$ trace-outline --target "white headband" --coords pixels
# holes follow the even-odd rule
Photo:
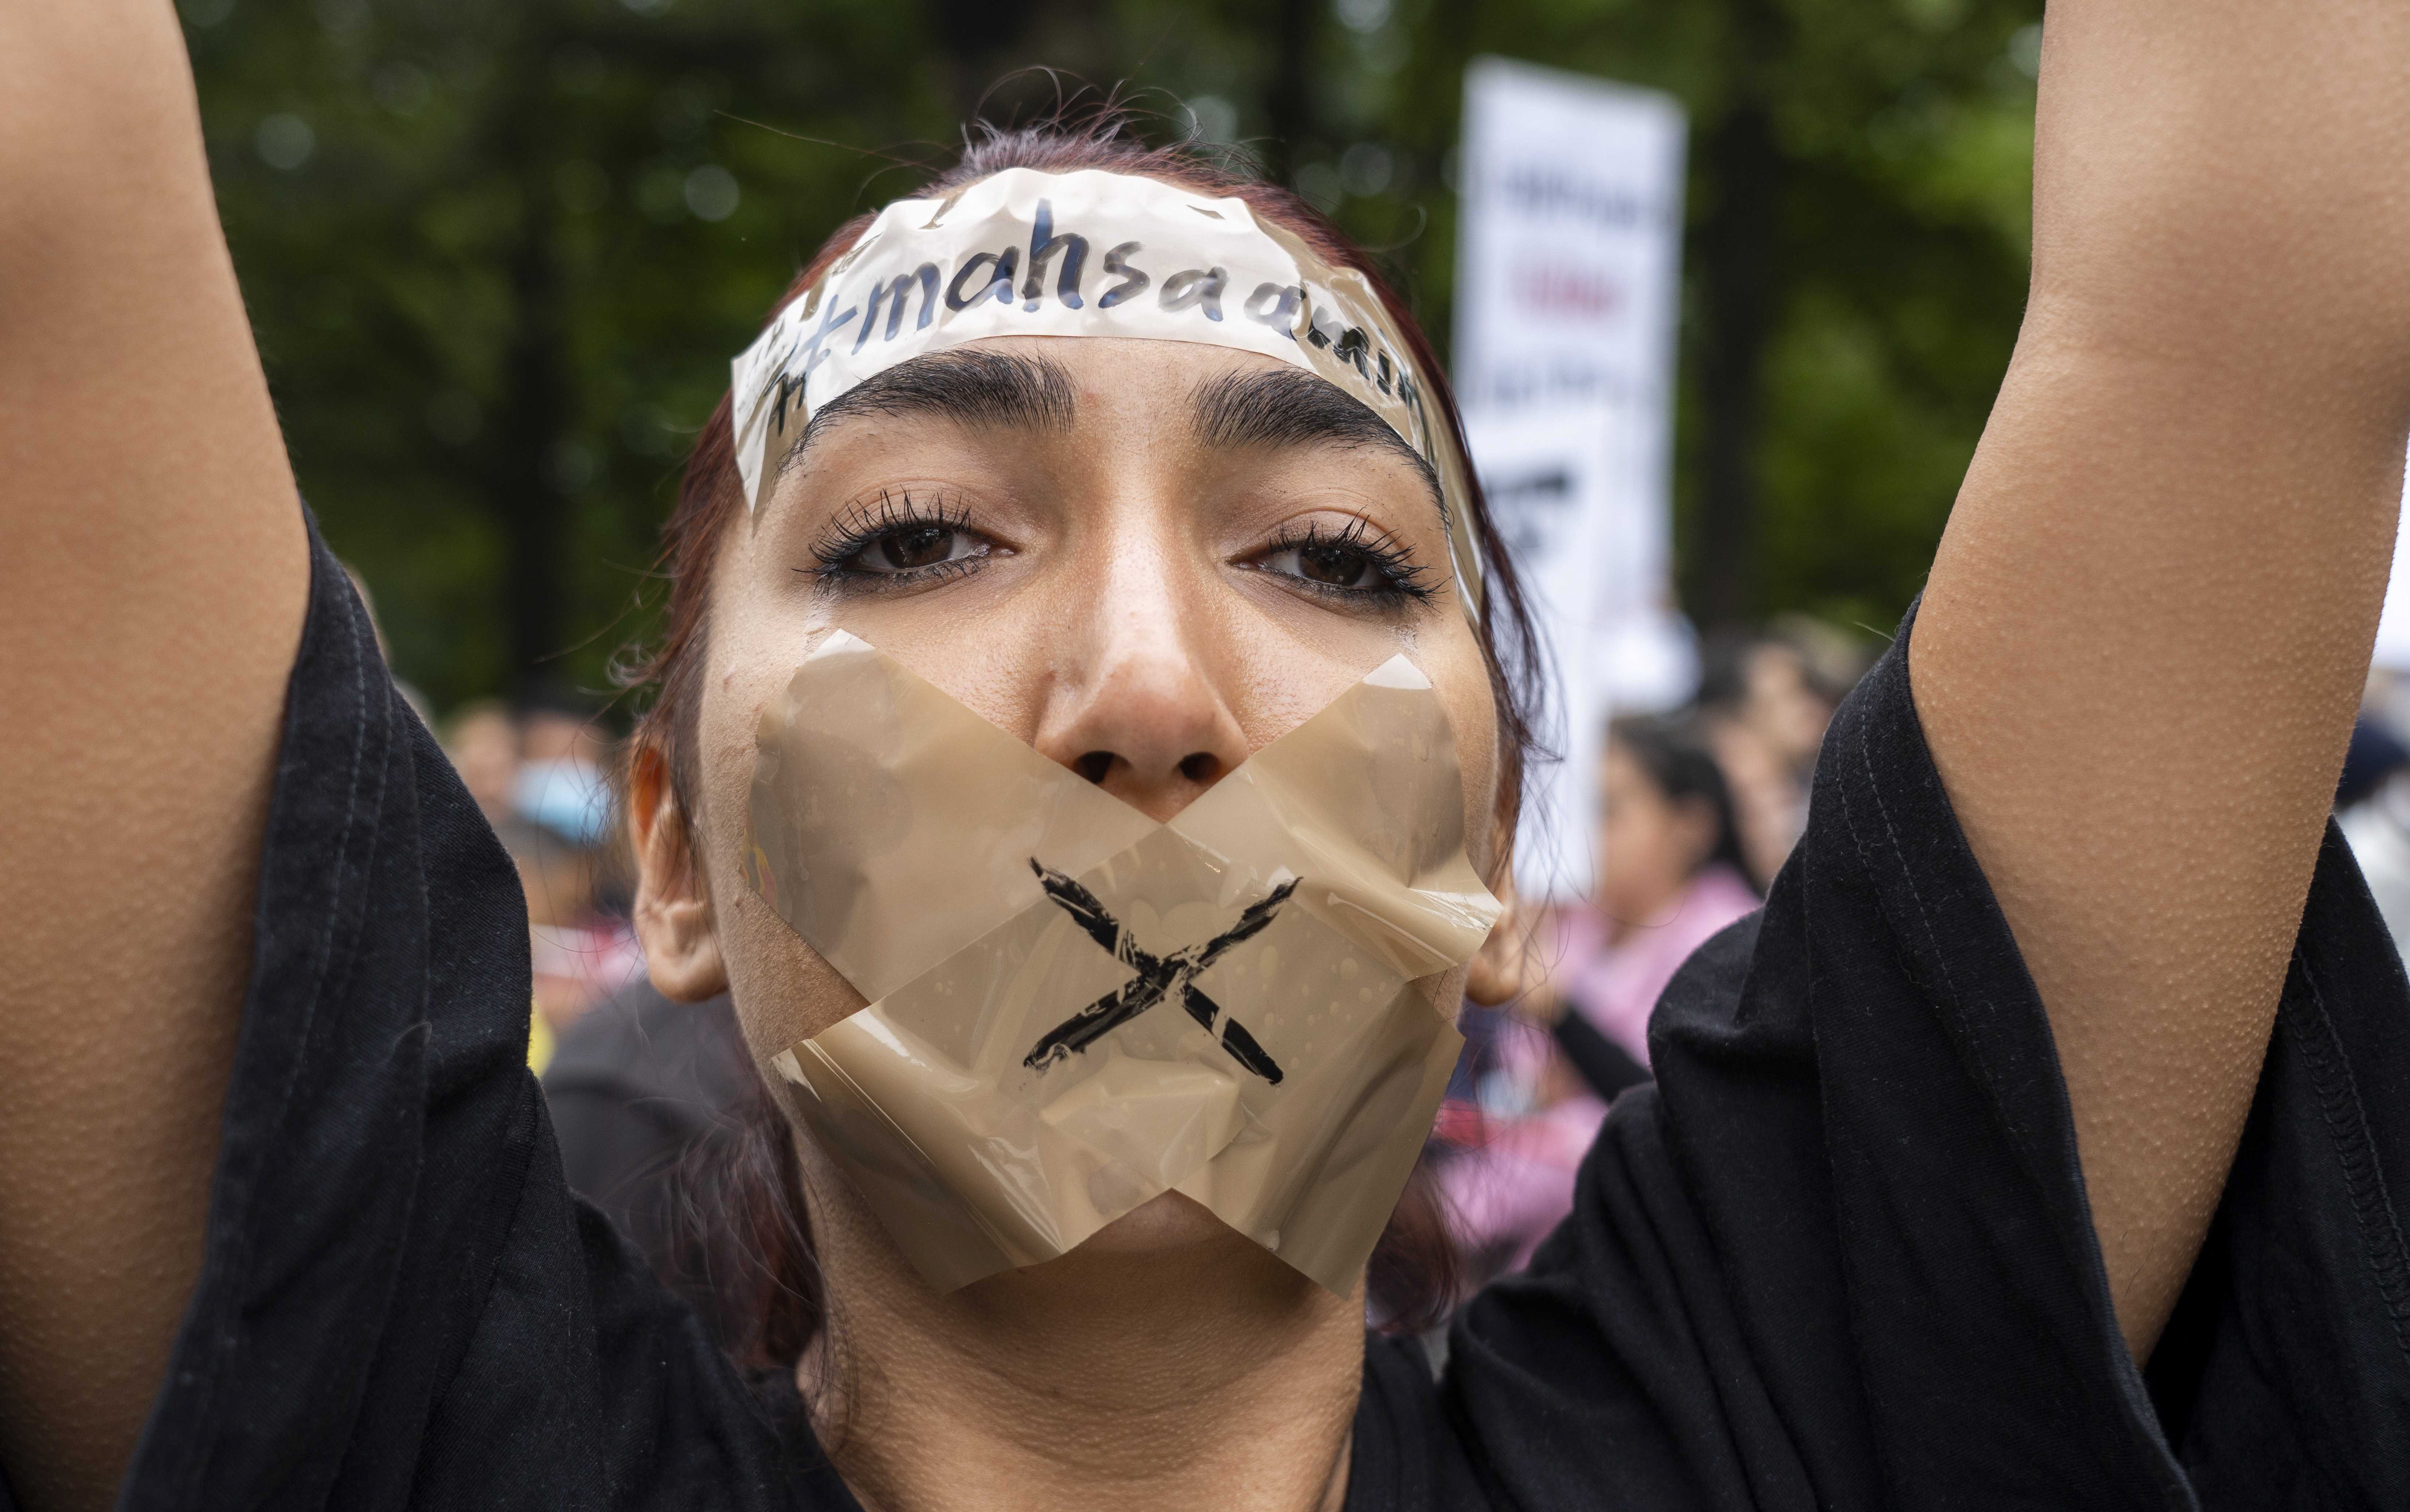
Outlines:
[[[996,336],[1118,336],[1202,343],[1260,353],[1317,374],[1365,404],[1428,462],[1439,481],[1456,576],[1467,615],[1478,624],[1482,597],[1480,557],[1472,533],[1467,468],[1422,371],[1364,275],[1330,266],[1283,226],[1260,221],[1240,198],[1210,199],[1154,179],[1089,169],[1061,175],[1013,167],[940,199],[897,200],[733,363],[736,457],[748,507],[755,508],[811,415],[833,400],[883,371],[922,355]]]

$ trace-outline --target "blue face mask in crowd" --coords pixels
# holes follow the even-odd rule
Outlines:
[[[516,813],[583,847],[597,844],[603,838],[610,821],[609,792],[602,773],[593,763],[574,756],[524,763],[513,782],[512,806]]]

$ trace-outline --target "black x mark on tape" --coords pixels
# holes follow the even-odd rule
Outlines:
[[[1065,910],[1098,945],[1138,973],[1131,981],[1080,1010],[1043,1037],[1024,1060],[1026,1068],[1042,1070],[1078,1052],[1166,999],[1176,996],[1186,1011],[1210,1032],[1220,1021],[1220,1044],[1241,1065],[1269,1083],[1278,1084],[1284,1072],[1247,1031],[1194,984],[1194,979],[1231,948],[1254,937],[1267,927],[1299,883],[1292,878],[1247,908],[1228,931],[1160,957],[1144,951],[1094,894],[1070,877],[1048,867],[1033,857],[1030,863],[1049,898]]]

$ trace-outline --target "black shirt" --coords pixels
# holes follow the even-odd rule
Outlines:
[[[1566,1003],[1551,1028],[1554,1043],[1584,1083],[1596,1096],[1611,1103],[1622,1092],[1651,1080],[1651,1073],[1624,1048],[1597,1029],[1582,1012]]]
[[[721,1196],[710,1174],[733,1162],[748,1130],[748,1117],[780,1120],[749,1060],[730,1000],[724,994],[695,1004],[674,1003],[640,978],[588,1010],[562,1032],[541,1081],[569,1189],[600,1211],[633,1245],[654,1274],[698,1313],[716,1340],[741,1347],[749,1320],[739,1315],[746,1301],[716,1285],[712,1258],[699,1243],[689,1211],[712,1212]]]
[[[1909,696],[1904,636],[1837,718],[1821,759],[1808,833],[1761,912],[1704,947],[1668,988],[1651,1030],[1654,1083],[1621,1097],[1580,1174],[1575,1212],[1524,1274],[1494,1284],[1462,1312],[1438,1383],[1413,1343],[1373,1341],[1356,1430],[1349,1509],[1448,1509],[2410,1507],[2410,1259],[2401,1230],[2410,1151],[2410,993],[2366,890],[2332,833],[2322,851],[2258,1093],[2214,1229],[2145,1380],[2121,1345],[2084,1206],[2068,1100],[2040,1002],[1928,759]],[[385,671],[351,589],[320,546],[262,864],[254,967],[226,1111],[203,1270],[122,1504],[124,1507],[850,1509],[791,1406],[756,1397],[602,1217],[570,1198],[539,1088],[524,1065],[530,990],[522,907],[510,863]]]

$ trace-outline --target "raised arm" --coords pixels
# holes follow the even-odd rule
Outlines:
[[[189,70],[170,0],[0,0],[0,912],[12,942],[0,998],[0,1465],[30,1512],[108,1505],[142,1422],[197,1265],[217,1127],[249,958],[252,897],[283,701],[307,590],[308,561],[292,481],[211,199]]]
[[[2410,9],[2388,0],[2053,0],[2048,10],[2038,126],[2033,291],[2014,359],[1943,540],[1910,647],[1916,702],[1941,775],[2044,999],[2071,1097],[2083,1171],[2121,1326],[2144,1357],[2167,1320],[2213,1215],[2252,1098],[2371,645],[2393,538],[2410,396]]]

